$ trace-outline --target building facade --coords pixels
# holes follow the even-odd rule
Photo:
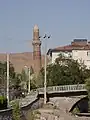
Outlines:
[[[54,49],[49,49],[47,55],[48,53],[49,60],[50,58],[50,63],[54,63],[56,59],[57,58],[58,58],[61,53],[63,55],[67,58],[71,58],[75,60],[78,60],[79,63],[83,63],[88,67],[86,68],[90,68],[90,42],[87,41],[87,39],[74,39],[73,42],[72,41],[70,45],[69,45],[58,47]]]
[[[88,49],[84,50],[72,50],[72,59],[77,60],[78,60],[79,63],[82,63],[88,67],[86,68],[90,68],[90,50]]]

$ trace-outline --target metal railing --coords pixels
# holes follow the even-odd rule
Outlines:
[[[47,87],[47,92],[63,92],[76,91],[86,91],[85,86],[84,84],[78,84],[76,85],[67,85],[59,86],[55,86]],[[38,88],[39,93],[44,92],[44,88]]]
[[[78,84],[76,85],[67,85],[59,86],[55,86],[47,87],[47,91],[48,93],[61,92],[73,92],[77,91],[75,92],[80,91],[86,91],[85,86],[85,84]],[[44,88],[39,88],[35,90],[31,90],[30,94],[29,94],[24,98],[19,100],[20,102],[20,106],[26,106],[33,102],[36,98],[37,100],[37,95],[39,94],[43,94],[44,90]]]

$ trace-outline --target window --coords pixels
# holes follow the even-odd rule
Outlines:
[[[90,56],[90,51],[88,51],[87,54],[87,56]]]
[[[74,51],[73,54],[76,58],[78,55],[78,51]]]

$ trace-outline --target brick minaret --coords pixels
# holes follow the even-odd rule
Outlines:
[[[33,39],[32,43],[33,47],[33,55],[34,65],[34,69],[37,74],[41,68],[41,42],[39,38],[39,29],[37,25],[35,25],[33,31]]]

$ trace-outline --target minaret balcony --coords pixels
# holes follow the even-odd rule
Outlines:
[[[38,40],[33,40],[32,43],[32,45],[41,45],[41,41],[40,40],[36,41]]]

